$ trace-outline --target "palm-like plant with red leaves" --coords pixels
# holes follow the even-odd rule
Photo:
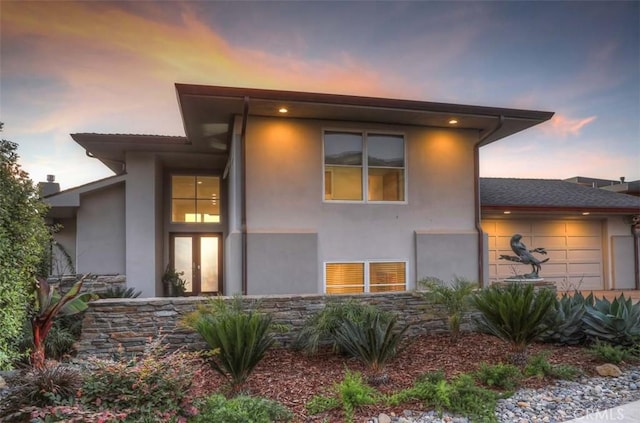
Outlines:
[[[53,289],[47,281],[43,279],[39,279],[36,284],[35,295],[35,308],[36,312],[31,321],[34,347],[30,355],[30,360],[33,367],[37,369],[41,369],[45,367],[45,346],[44,342],[53,324],[55,319],[59,314],[64,315],[72,315],[86,310],[88,306],[87,303],[92,300],[97,298],[96,294],[87,293],[79,294],[86,276],[86,274],[72,286],[73,287],[62,296],[57,289]]]

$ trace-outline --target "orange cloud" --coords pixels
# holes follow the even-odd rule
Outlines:
[[[573,119],[561,114],[555,114],[550,121],[540,126],[540,128],[543,132],[556,137],[565,138],[569,136],[578,136],[583,127],[596,120],[597,116],[592,116],[584,118]]]
[[[390,80],[352,55],[311,60],[235,46],[203,22],[198,14],[185,3],[174,3],[181,13],[170,21],[162,18],[156,3],[138,3],[139,7],[148,9],[145,16],[118,7],[118,3],[70,2],[5,2],[2,6],[3,42],[28,46],[3,63],[3,74],[47,78],[61,87],[54,95],[41,95],[28,87],[20,93],[23,102],[30,104],[39,101],[55,102],[56,107],[28,124],[29,132],[98,130],[112,130],[103,123],[110,121],[117,131],[178,134],[182,129],[175,99],[174,82],[331,92],[336,93],[385,96],[412,95],[411,85],[398,79]]]

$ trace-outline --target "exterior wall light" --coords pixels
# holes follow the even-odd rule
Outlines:
[[[279,113],[284,114],[288,113],[288,109],[285,107],[280,107],[278,110]]]
[[[452,125],[454,125],[458,123],[458,120],[456,119],[452,119],[454,118],[450,119],[448,123]]]
[[[509,210],[502,212],[506,215],[512,214],[511,213],[511,211],[507,211]]]

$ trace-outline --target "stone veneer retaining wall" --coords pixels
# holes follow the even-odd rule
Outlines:
[[[110,288],[126,288],[126,276],[121,274],[101,275],[97,275],[91,274],[86,277],[82,287],[82,292],[102,293],[106,291]],[[53,276],[49,277],[47,281],[54,286],[58,285],[63,292],[69,289],[82,275],[65,275],[59,277]]]
[[[207,348],[206,344],[198,334],[178,324],[179,318],[189,312],[195,310],[197,304],[205,303],[208,299],[203,297],[174,297],[170,298],[124,299],[106,299],[92,302],[84,317],[82,335],[76,346],[79,358],[94,356],[102,358],[111,358],[116,354],[128,355],[142,353],[149,339],[162,335],[170,351],[184,346],[189,349]],[[321,310],[329,300],[343,300],[352,299],[373,304],[381,309],[397,312],[400,325],[411,324],[408,335],[443,332],[447,330],[445,311],[441,306],[432,304],[415,292],[335,296],[329,297],[322,295],[264,296],[250,296],[242,297],[245,305],[258,302],[260,311],[272,314],[274,323],[287,325],[291,330],[277,336],[279,342],[286,347],[290,345],[307,316]],[[226,301],[231,299],[225,296]]]

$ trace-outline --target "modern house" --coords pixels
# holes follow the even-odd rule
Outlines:
[[[167,265],[185,273],[190,294],[285,294],[401,291],[415,288],[416,281],[431,275],[448,281],[455,275],[486,283],[506,272],[495,264],[495,251],[502,247],[504,233],[520,229],[527,240],[552,249],[544,228],[527,226],[526,213],[511,225],[505,221],[501,203],[487,203],[480,212],[479,148],[548,120],[554,113],[548,112],[341,95],[175,84],[186,137],[145,135],[71,134],[87,153],[111,168],[115,176],[45,196],[51,206],[50,217],[64,227],[56,236],[73,258],[77,273],[126,275],[127,284],[149,297],[163,295],[161,279]],[[627,237],[611,245],[628,248],[630,231],[621,222],[632,213],[633,205],[616,208],[620,218],[614,223],[591,220],[603,246],[612,237]],[[616,265],[603,264],[600,282],[589,278],[589,283],[612,286]],[[544,222],[550,214],[537,214],[537,209],[526,212]],[[565,210],[550,222],[569,220]],[[602,249],[607,264],[613,260]]]
[[[571,182],[559,180],[481,178],[480,185],[482,209],[482,226],[488,237],[489,280],[494,281],[512,276],[516,271],[514,263],[498,259],[500,255],[510,253],[509,241],[514,232],[523,235],[523,242],[530,248],[543,247],[547,250],[549,261],[543,265],[543,275],[546,280],[555,282],[559,289],[570,290],[640,289],[638,277],[640,221],[640,197],[613,192],[615,188],[625,183],[596,184],[592,178],[572,178]]]

